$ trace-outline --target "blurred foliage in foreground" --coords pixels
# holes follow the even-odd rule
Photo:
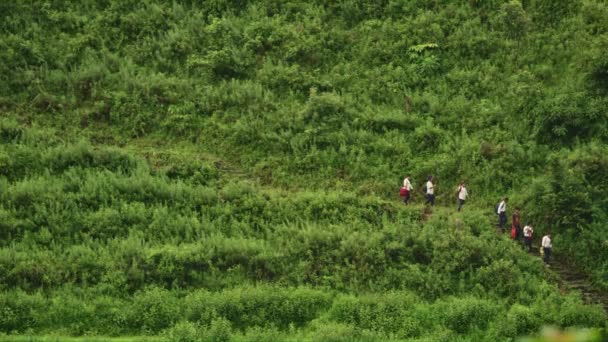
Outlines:
[[[519,342],[604,342],[608,340],[608,336],[604,330],[584,329],[570,329],[565,331],[552,327],[544,327],[539,337],[531,337],[518,339]]]

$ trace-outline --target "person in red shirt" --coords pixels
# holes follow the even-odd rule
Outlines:
[[[522,233],[521,220],[519,209],[520,208],[516,207],[512,216],[512,224],[515,229],[515,240],[520,241],[522,237]]]

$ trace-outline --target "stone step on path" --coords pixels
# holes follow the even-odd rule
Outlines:
[[[565,260],[557,259],[553,256],[548,267],[551,271],[558,275],[560,280],[559,285],[560,289],[565,292],[578,291],[585,304],[600,304],[608,315],[608,292],[596,288],[592,283],[586,274]],[[529,253],[540,257],[539,245],[532,245],[531,251]],[[508,234],[511,232],[506,228],[504,232],[496,225],[494,225],[497,235],[503,235]]]
[[[565,260],[558,258],[553,258],[549,265],[549,269],[556,273],[559,277],[561,281],[559,285],[561,289],[567,292],[574,291],[579,291],[584,302],[588,304],[600,304],[608,315],[608,293],[596,288],[585,273]],[[540,255],[538,246],[533,246],[531,253],[536,255]]]
[[[243,170],[236,167],[235,166],[228,163],[227,162],[218,160],[213,162],[214,167],[219,171],[224,174],[227,174],[233,176],[245,176],[246,172]]]
[[[599,289],[594,286],[589,278],[589,276],[573,265],[565,260],[558,259],[553,256],[548,269],[558,275],[560,280],[559,285],[560,289],[565,292],[577,291],[579,292],[584,303],[589,304],[596,304],[602,306],[607,315],[608,313],[608,292]],[[541,257],[538,245],[533,245],[529,253]],[[497,226],[492,226],[495,228],[498,235],[510,234],[507,228],[504,232]]]
[[[607,315],[608,313],[608,292],[597,288],[593,285],[587,274],[582,271],[565,260],[557,259],[553,255],[553,257],[548,268],[558,275],[560,280],[559,285],[560,289],[565,292],[578,291],[583,299],[584,303],[591,304],[597,304],[603,307]],[[538,245],[533,245],[529,253],[540,257],[539,249]],[[506,228],[504,232],[496,225],[494,225],[497,234],[502,235],[509,234],[510,231]],[[492,215],[492,220],[494,220],[494,215]]]

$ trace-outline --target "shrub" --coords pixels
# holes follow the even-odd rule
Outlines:
[[[507,37],[514,39],[519,39],[525,36],[530,25],[530,20],[522,6],[521,2],[516,0],[511,1],[500,6],[500,12],[497,18],[500,26]]]
[[[243,338],[244,341],[249,342],[261,342],[278,341],[286,339],[286,336],[280,332],[277,328],[273,327],[265,327],[267,328],[259,327],[252,327],[246,331],[246,333]]]
[[[44,315],[47,324],[69,335],[81,335],[90,331],[94,323],[94,308],[90,302],[82,300],[66,292],[57,294],[51,299],[48,310]]]
[[[42,293],[27,294],[21,290],[14,290],[10,291],[4,291],[0,293],[0,331],[7,333],[23,333],[30,329],[42,328],[44,316],[48,309],[48,303],[44,298]]]
[[[562,327],[593,327],[602,328],[606,326],[607,317],[605,312],[600,305],[587,306],[582,304],[576,296],[572,295],[562,304],[561,309],[558,314],[559,316],[559,322]]]
[[[172,327],[164,332],[165,336],[171,341],[180,342],[199,342],[203,341],[203,337],[199,328],[196,324],[186,321],[180,321]]]
[[[491,262],[491,265],[480,267],[477,273],[477,278],[480,284],[491,291],[500,295],[504,296],[521,291],[523,280],[521,273],[520,273],[512,262],[508,260],[496,260]]]
[[[96,294],[94,298],[90,299],[93,307],[93,324],[89,327],[91,334],[117,336],[124,335],[130,333],[131,331],[128,325],[128,316],[129,314],[126,309],[128,305],[127,301],[113,296],[104,295],[100,296]]]
[[[493,321],[498,312],[498,305],[492,301],[479,299],[468,297],[462,298],[452,298],[437,302],[435,307],[442,320],[443,324],[452,330],[461,333],[465,333],[474,327],[485,329],[490,322]]]
[[[439,128],[432,125],[429,121],[425,125],[417,126],[413,134],[411,142],[413,147],[413,150],[417,153],[431,153],[437,151],[437,150],[445,137],[445,133]]]
[[[133,330],[148,334],[155,334],[174,325],[179,319],[181,312],[179,303],[173,292],[155,287],[151,287],[137,293],[134,298],[129,317],[130,325]]]
[[[5,144],[18,141],[23,135],[24,131],[17,121],[3,118],[0,122],[0,142]]]
[[[339,297],[335,300],[329,313],[330,317],[340,323],[351,324],[359,328],[378,332],[382,334],[395,336],[399,338],[404,338],[418,336],[421,323],[411,314],[415,309],[416,297],[410,293],[395,292],[382,295],[373,295],[358,297],[347,296]]]
[[[206,330],[206,335],[205,340],[212,342],[227,342],[231,340],[232,334],[231,323],[226,319],[220,317],[213,319],[207,331]]]
[[[215,316],[223,317],[229,320],[234,328],[243,329],[256,326],[263,327],[273,327],[284,330],[291,326],[302,327],[312,320],[318,317],[320,312],[329,305],[331,300],[330,295],[318,290],[303,288],[281,288],[270,286],[259,286],[257,287],[245,287],[213,293],[205,291],[199,291],[187,297],[186,314],[188,319],[206,324],[212,321]]]
[[[234,201],[243,197],[244,197],[253,192],[253,186],[251,183],[244,181],[237,182],[233,182],[228,184],[222,189],[221,194],[223,199],[227,201]]]
[[[311,88],[310,95],[307,105],[301,115],[304,122],[307,123],[314,123],[319,124],[324,123],[333,124],[337,124],[342,120],[346,120],[350,119],[351,115],[343,99],[339,94],[333,93],[324,93],[318,94],[316,88]]]
[[[316,341],[323,342],[336,342],[355,341],[359,340],[361,335],[357,328],[352,325],[347,324],[328,322],[330,323],[320,323],[316,324],[315,330],[312,339]]]
[[[506,319],[500,318],[497,321],[498,329],[497,336],[503,336],[515,338],[515,337],[534,334],[538,332],[541,327],[542,323],[541,319],[532,308],[527,307],[517,304],[515,304],[508,310]]]

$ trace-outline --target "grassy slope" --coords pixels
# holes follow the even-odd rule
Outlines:
[[[505,238],[496,235],[489,219],[493,215],[468,204],[464,213],[456,213],[454,208],[437,207],[423,227],[424,207],[419,204],[406,208],[396,201],[344,191],[289,191],[256,185],[245,176],[241,180],[204,160],[180,159],[183,164],[168,161],[175,153],[141,153],[148,161],[131,154],[137,144],[123,150],[82,144],[28,149],[29,136],[43,135],[25,129],[18,160],[41,163],[7,185],[3,195],[7,223],[8,244],[2,249],[3,284],[7,287],[3,300],[10,314],[4,323],[17,331],[28,328],[43,332],[63,331],[72,334],[126,334],[132,332],[159,333],[182,319],[206,325],[215,323],[215,316],[226,317],[248,340],[262,335],[266,339],[330,339],[334,338],[393,339],[420,337],[435,340],[444,336],[494,339],[534,331],[543,323],[597,325],[605,319],[599,308],[585,308],[575,296],[561,297],[554,286],[542,278],[547,277],[538,259],[524,254]],[[536,317],[527,326],[517,328],[520,315]],[[545,311],[547,303],[558,307],[553,311]],[[175,333],[187,334],[189,327]],[[265,331],[254,330],[260,324]]]
[[[541,324],[603,326],[606,317],[597,308],[584,307],[574,296],[561,297],[538,262],[493,233],[487,215],[496,197],[508,193],[539,229],[560,229],[561,241],[603,281],[606,263],[585,253],[601,255],[605,242],[589,238],[603,229],[606,182],[600,176],[605,160],[606,119],[601,47],[608,25],[601,15],[607,7],[590,1],[571,5],[479,3],[438,5],[412,2],[374,5],[294,3],[261,3],[244,6],[224,1],[191,6],[132,2],[91,2],[82,6],[60,1],[42,7],[3,3],[2,72],[2,198],[1,301],[6,310],[0,322],[5,332],[37,331],[76,334],[159,334],[183,319],[194,323],[171,329],[169,334],[222,336],[223,331],[273,339],[297,336],[317,340],[340,338],[503,339],[537,330]],[[438,176],[439,204],[450,205],[452,183],[468,178],[472,195],[465,214],[453,216],[452,209],[438,209],[424,227],[420,222],[422,207],[400,208],[394,194],[404,171],[413,173],[417,189],[429,172]],[[411,112],[403,112],[405,96],[411,97]],[[584,250],[577,242],[589,241]]]
[[[147,342],[166,341],[160,338],[148,337],[121,337],[117,338],[91,337],[90,336],[84,337],[53,336],[14,336],[6,337],[0,336],[0,341],[15,342],[69,342],[73,341],[76,342],[80,341],[97,342]]]

